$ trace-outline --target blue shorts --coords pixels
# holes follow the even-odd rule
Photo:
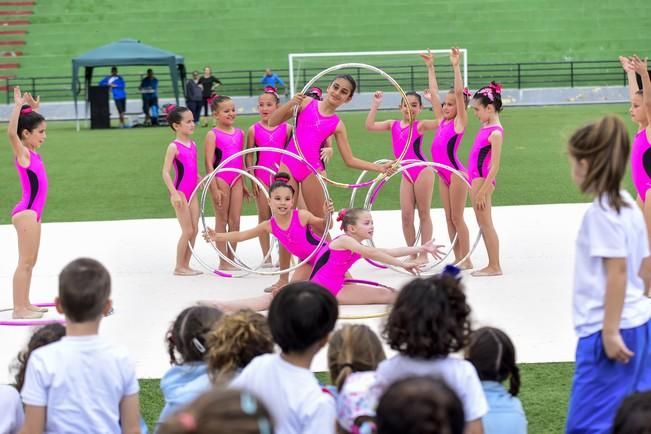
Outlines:
[[[577,346],[575,371],[569,405],[566,432],[570,434],[610,434],[617,410],[624,398],[634,392],[651,390],[651,321],[635,328],[620,330],[624,343],[635,354],[628,363],[624,364],[608,359],[604,350],[601,331],[579,339]]]

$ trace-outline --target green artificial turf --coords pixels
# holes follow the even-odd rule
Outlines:
[[[529,423],[529,434],[542,434],[559,433],[563,431],[566,416],[568,400],[574,367],[573,363],[546,363],[544,364],[526,364],[520,365],[522,386],[519,396],[523,404]],[[159,379],[140,379],[141,390],[140,395],[142,413],[145,420],[150,427],[154,426],[163,407],[164,403],[159,387]],[[327,372],[315,373],[320,382],[325,383],[330,382]]]
[[[406,50],[460,46],[468,48],[472,63],[525,62],[616,59],[622,53],[646,53],[649,38],[632,23],[650,22],[651,11],[646,0],[587,2],[583,0],[550,0],[542,2],[512,0],[404,1],[397,3],[390,0],[333,0],[325,2],[307,2],[300,0],[287,0],[219,2],[163,0],[145,1],[56,0],[37,2],[34,11],[17,73],[19,77],[70,75],[72,58],[97,47],[124,38],[132,38],[185,56],[188,70],[210,65],[217,71],[274,67],[286,75],[288,53]]]
[[[47,169],[50,188],[43,221],[85,221],[174,217],[161,176],[162,163],[166,147],[174,136],[168,127],[75,131],[72,123],[49,122],[47,129],[47,140],[40,150]],[[576,202],[586,200],[571,182],[565,148],[566,139],[574,129],[607,113],[617,113],[626,119],[632,132],[634,127],[628,118],[625,105],[587,105],[562,107],[506,108],[501,117],[505,130],[502,162],[494,198],[495,205],[514,205]],[[363,127],[365,113],[343,113],[354,153],[361,158],[372,160],[391,156],[390,134],[366,132]],[[9,144],[0,147],[0,224],[10,223],[10,212],[20,196],[20,188]],[[399,177],[395,177],[382,191],[373,209],[398,209]],[[354,182],[360,172],[345,167],[336,154],[327,170],[334,179],[346,182]],[[460,149],[460,155],[464,164],[477,128],[477,122],[471,114],[470,123]],[[348,206],[351,191],[331,186],[330,192],[337,208]],[[244,129],[257,120],[258,116],[241,116],[236,123]],[[194,138],[203,154],[203,142],[207,129],[198,127]],[[428,133],[424,141],[425,154],[429,155],[432,133]],[[379,118],[397,117],[397,112],[385,112]],[[244,213],[255,213],[254,205],[246,204]],[[628,176],[624,185],[632,190]],[[439,203],[435,188],[434,207]],[[199,168],[203,171],[203,156]]]

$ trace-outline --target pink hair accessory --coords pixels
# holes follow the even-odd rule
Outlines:
[[[264,89],[264,93],[270,93],[278,97],[277,90],[275,87],[271,86],[266,86]]]
[[[337,221],[342,221],[344,218],[347,212],[347,208],[346,210],[345,208],[340,210],[337,216]]]
[[[182,412],[177,415],[177,419],[184,429],[190,432],[193,432],[197,430],[197,424],[195,419],[193,415],[188,412]]]
[[[20,114],[27,114],[33,112],[33,109],[30,107],[26,107],[22,109],[21,108]]]
[[[482,89],[479,91],[478,92],[479,94],[484,95],[492,102],[494,101],[494,93],[493,95],[494,90],[490,87],[485,87],[487,88]]]
[[[492,81],[489,86],[494,92],[498,94],[501,93],[502,89],[501,85],[500,84],[493,81]]]
[[[471,93],[467,87],[464,87],[463,91],[463,95],[467,96],[465,97],[470,97],[471,95]]]

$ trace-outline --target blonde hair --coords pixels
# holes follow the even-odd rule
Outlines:
[[[244,309],[225,316],[218,321],[207,336],[208,350],[206,360],[211,377],[214,383],[228,381],[237,371],[246,367],[251,360],[259,355],[273,352],[274,344],[270,329],[265,316],[248,309]]]
[[[334,385],[340,390],[348,376],[353,372],[368,371],[372,371],[376,369],[380,362],[387,359],[379,337],[368,326],[361,324],[353,324],[344,326],[333,334],[329,342],[328,353],[328,364],[330,376]]]
[[[587,171],[583,180],[579,186],[582,192],[597,196],[606,195],[610,206],[619,212],[621,208],[627,206],[620,194],[621,182],[627,167],[630,150],[630,142],[625,125],[619,118],[613,115],[608,115],[600,120],[576,130],[568,141],[568,153],[579,162],[583,160],[587,163]]]

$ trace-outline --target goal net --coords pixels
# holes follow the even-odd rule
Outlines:
[[[420,91],[428,87],[427,70],[424,63],[419,54],[428,51],[424,50],[393,51],[350,52],[314,53],[292,53],[288,55],[289,67],[289,88],[291,96],[301,91],[305,85],[314,77],[322,71],[335,65],[350,63],[362,63],[374,66],[382,70],[394,78],[406,92],[411,90]],[[380,90],[390,92],[394,91],[394,87],[387,80],[377,73],[361,68],[345,68],[333,72],[319,79],[313,86],[319,87],[324,91],[335,76],[339,74],[351,74],[357,82],[358,86],[357,93],[370,93]],[[453,73],[449,57],[450,49],[436,49],[431,51],[435,57],[435,65],[438,85],[441,90],[445,90],[453,85]],[[467,49],[461,49],[461,56],[460,65],[464,83],[468,83]]]

